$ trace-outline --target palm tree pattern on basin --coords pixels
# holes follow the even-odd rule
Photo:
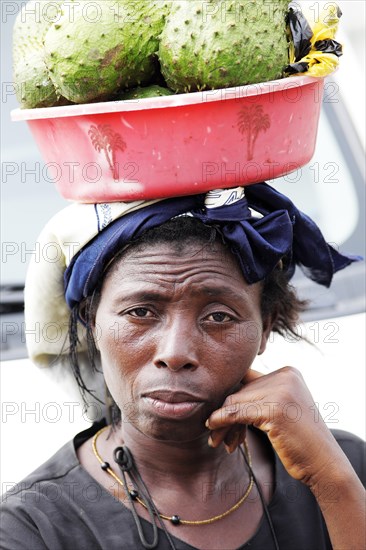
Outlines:
[[[263,105],[253,105],[242,107],[239,113],[238,127],[241,134],[246,135],[247,141],[247,160],[249,161],[253,159],[255,143],[260,132],[266,132],[270,127],[271,123],[269,115],[263,112]]]
[[[107,160],[109,167],[112,172],[114,180],[118,180],[118,165],[116,162],[116,151],[119,150],[123,152],[126,148],[126,144],[119,133],[115,132],[108,123],[101,125],[91,125],[88,133],[91,139],[92,144],[99,153],[103,151]]]

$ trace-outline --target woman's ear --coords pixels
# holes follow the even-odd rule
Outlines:
[[[88,319],[89,316],[87,310],[87,301],[85,298],[79,305],[78,311],[78,315],[83,324],[86,326],[90,323],[90,319]]]
[[[92,308],[92,302],[90,298],[86,298],[80,303],[78,313],[79,318],[86,328],[86,330],[90,337],[92,337],[96,349],[99,350],[98,345],[98,339],[96,336],[97,330],[96,332],[95,314]]]
[[[92,297],[88,297],[83,299],[83,301],[79,304],[78,315],[80,319],[84,325],[89,327],[94,330],[95,328],[95,317],[96,311],[94,299],[94,294]]]
[[[260,345],[257,355],[260,355],[265,351],[268,339],[272,330],[275,320],[272,315],[268,315],[263,321],[262,329],[262,333]]]

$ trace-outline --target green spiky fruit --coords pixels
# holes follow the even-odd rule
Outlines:
[[[61,0],[50,3],[46,0],[32,0],[23,5],[15,21],[13,32],[13,76],[18,100],[22,108],[32,108],[52,106],[58,104],[60,97],[57,93],[54,85],[49,76],[47,67],[44,60],[43,41],[45,35],[54,20],[60,16],[60,10]]]
[[[175,94],[170,89],[157,85],[151,85],[146,87],[140,87],[134,88],[123,93],[121,95],[118,99],[123,100],[130,100],[147,98],[167,96]]]
[[[227,87],[261,82],[281,78],[284,65],[288,65],[288,46],[285,17],[288,9],[288,0],[176,0],[173,4],[161,36],[159,52],[162,73],[168,86],[176,92],[183,92]]]
[[[156,0],[101,0],[94,2],[87,0],[79,0],[74,6],[72,18],[66,14],[48,30],[44,41],[46,60],[51,78],[59,92],[71,101],[81,103],[108,99],[120,88],[128,88],[150,82],[157,69],[156,53],[158,49],[158,37],[161,32],[169,6],[168,2]]]

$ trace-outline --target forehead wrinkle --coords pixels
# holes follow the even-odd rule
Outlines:
[[[162,250],[157,243],[150,248],[146,248],[134,250],[134,249],[121,258],[121,263],[138,263],[138,265],[155,263],[156,265],[165,264],[164,256],[180,264],[192,261],[205,262],[206,260],[215,261],[219,264],[227,257],[228,251],[222,247],[212,247],[210,243],[204,244],[193,244],[187,243],[182,245],[183,249],[176,249],[174,245],[168,243],[161,245],[169,248],[169,252]]]
[[[169,283],[173,282],[177,283],[184,282],[197,275],[201,276],[204,282],[207,276],[220,277],[226,278],[237,281],[243,281],[242,272],[234,273],[226,268],[228,267],[221,262],[210,262],[210,265],[200,263],[193,265],[189,262],[190,265],[181,265],[185,263],[180,261],[180,265],[172,264],[167,265],[163,260],[159,265],[153,262],[155,269],[149,270],[144,270],[145,264],[142,265],[139,263],[131,267],[131,271],[125,264],[121,264],[121,268],[117,270],[118,278],[124,278],[130,276],[134,277],[134,281],[152,277],[156,280]],[[138,268],[137,272],[134,267]]]
[[[157,272],[135,272],[133,269],[131,274],[119,273],[114,279],[113,286],[118,286],[118,292],[129,292],[129,288],[133,289],[132,293],[148,294],[150,292],[159,294],[159,290],[164,293],[168,293],[175,296],[178,292],[182,294],[189,292],[191,296],[200,295],[204,294],[213,298],[217,298],[229,295],[238,299],[248,293],[248,289],[243,278],[240,273],[239,277],[227,270],[224,271],[221,263],[221,270],[219,274],[215,268],[204,270],[199,266],[195,266],[188,270],[181,271],[181,269],[177,269],[168,273],[164,270]],[[234,290],[229,287],[233,284],[239,283],[240,287]],[[130,275],[132,277],[128,281],[126,276]]]
[[[147,275],[151,274],[158,277],[160,274],[178,276],[182,273],[182,276],[190,275],[190,272],[202,272],[211,273],[219,275],[228,275],[227,264],[223,262],[223,258],[203,258],[196,254],[188,257],[180,255],[174,256],[165,256],[160,253],[147,258],[146,255],[134,256],[122,260],[115,272],[122,274],[125,270],[128,276],[129,266],[131,270],[131,275],[135,274],[135,268],[138,267],[138,273],[143,273]],[[238,267],[238,274],[242,272]],[[148,268],[153,265],[153,270]],[[229,273],[233,276],[233,270]]]
[[[208,262],[222,266],[223,257],[219,258],[214,257],[210,258],[205,258],[198,254],[196,254],[191,256],[181,255],[174,256],[174,255],[168,257],[169,262],[173,261],[174,262],[171,266],[173,269],[183,267],[187,264],[195,263],[199,263],[200,267],[204,266]],[[132,265],[132,266],[137,265],[140,267],[149,265],[164,266],[167,264],[166,258],[162,258],[161,254],[154,257],[148,257],[142,256],[139,258],[135,256],[131,258],[125,259],[124,258],[119,267],[123,268],[123,266]]]
[[[123,292],[124,282],[130,287],[130,283],[158,287],[171,293],[171,286],[176,290],[191,291],[190,285],[198,286],[197,293],[201,293],[203,287],[214,287],[218,289],[211,292],[212,296],[217,295],[221,287],[221,293],[230,286],[236,286],[235,290],[246,293],[250,291],[238,264],[230,261],[231,257],[225,249],[223,254],[211,253],[206,256],[202,254],[200,247],[194,246],[190,250],[185,249],[181,254],[172,248],[159,247],[146,250],[137,250],[120,260],[113,275],[113,286],[118,285]],[[207,296],[210,291],[204,291]]]
[[[129,252],[123,258],[123,260],[135,259],[140,261],[142,259],[145,261],[156,261],[156,259],[161,260],[161,256],[167,254],[166,250],[162,252],[157,243],[149,248],[145,248],[133,250]],[[195,257],[208,248],[204,244],[200,245],[193,245],[189,243],[185,244],[183,242],[183,250],[178,249],[172,244],[166,243],[166,245],[169,249],[169,257],[173,257],[177,259],[190,259]],[[211,250],[217,254],[216,248]],[[190,248],[192,251],[191,255],[188,253]]]

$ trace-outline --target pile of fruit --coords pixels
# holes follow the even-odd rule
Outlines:
[[[289,40],[286,22],[289,0],[102,0],[98,1],[80,0],[65,1],[31,0],[19,12],[14,29],[13,57],[14,61],[14,78],[18,92],[18,100],[23,108],[45,107],[72,103],[76,104],[188,92],[264,82],[282,77],[284,67],[289,63]]]

